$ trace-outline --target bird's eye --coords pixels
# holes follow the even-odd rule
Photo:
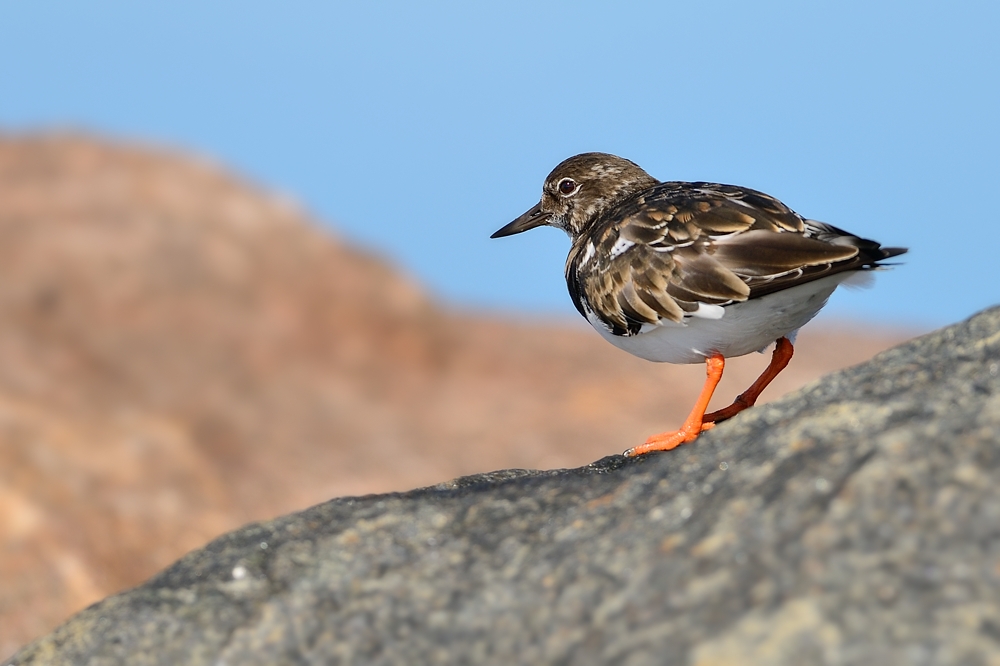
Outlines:
[[[575,181],[569,178],[565,178],[559,182],[558,187],[559,192],[564,195],[568,195],[573,193],[577,189],[577,185]]]

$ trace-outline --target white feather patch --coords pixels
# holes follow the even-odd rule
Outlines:
[[[624,238],[619,237],[612,248],[610,255],[612,259],[620,255],[634,245],[635,243]]]
[[[703,303],[699,301],[698,305],[698,309],[689,314],[692,316],[703,319],[717,320],[722,318],[725,312],[724,308],[722,306]]]
[[[608,324],[595,314],[591,308],[584,304],[584,309],[586,318],[588,321],[596,330],[604,335],[611,335],[611,329]]]

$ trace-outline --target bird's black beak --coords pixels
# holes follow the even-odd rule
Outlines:
[[[547,224],[549,218],[551,213],[541,211],[541,203],[538,203],[518,218],[503,227],[491,235],[491,238],[498,238],[516,234]]]

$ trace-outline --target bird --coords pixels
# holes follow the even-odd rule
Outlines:
[[[862,282],[868,272],[887,265],[880,262],[905,253],[908,248],[886,247],[833,226],[802,217],[773,196],[745,187],[706,182],[658,181],[629,159],[594,151],[570,157],[557,165],[545,179],[539,203],[492,234],[491,238],[506,237],[546,225],[566,231],[572,242],[564,270],[569,293],[577,310],[601,336],[620,349],[647,360],[680,364],[706,363],[706,381],[691,412],[678,430],[656,434],[623,454],[630,457],[670,449],[695,440],[700,433],[754,405],[762,390],[786,367],[793,356],[795,333],[818,313],[838,285],[848,280]],[[775,344],[770,362],[759,378],[728,407],[706,414],[727,359],[765,350]]]

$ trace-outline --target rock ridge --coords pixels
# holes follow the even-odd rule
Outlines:
[[[93,605],[15,656],[9,663],[215,663],[488,663],[745,664],[996,663],[1000,655],[1000,466],[1000,308],[996,308],[883,353],[867,363],[833,374],[783,399],[748,412],[681,448],[632,460],[613,455],[583,468],[541,472],[506,470],[403,493],[337,499],[279,519],[241,528],[184,557],[142,586]]]

